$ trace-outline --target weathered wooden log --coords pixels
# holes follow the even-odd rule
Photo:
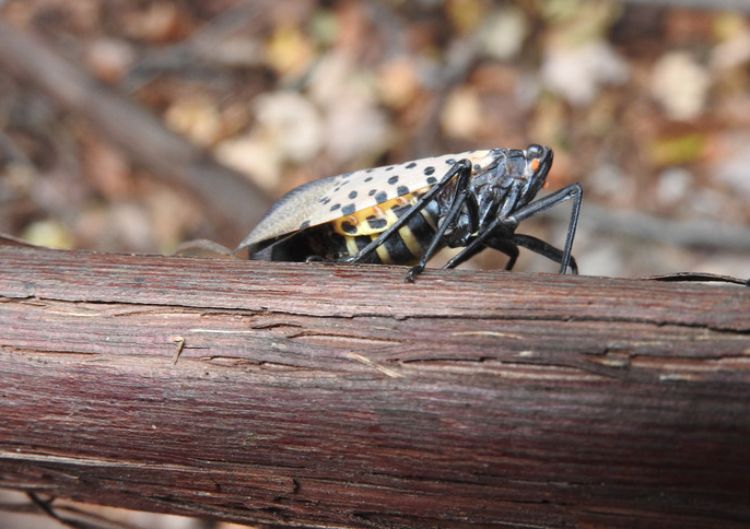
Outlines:
[[[413,284],[406,284],[402,267],[301,264],[110,255],[0,247],[0,486],[117,506],[224,519],[270,527],[528,528],[533,527],[747,527],[750,522],[750,288],[539,274],[429,270]]]

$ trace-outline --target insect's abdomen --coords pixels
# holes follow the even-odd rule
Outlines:
[[[355,255],[401,218],[420,197],[422,193],[412,193],[354,213],[336,220],[324,226],[318,237],[319,253],[327,253],[323,257],[330,259],[339,259]],[[419,259],[435,233],[437,222],[437,203],[432,201],[393,234],[367,258],[365,262],[389,264],[413,264]]]

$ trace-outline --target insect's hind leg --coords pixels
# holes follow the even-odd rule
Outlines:
[[[506,237],[489,237],[484,246],[477,246],[469,248],[465,248],[448,261],[443,267],[445,269],[451,269],[456,267],[468,260],[487,248],[491,248],[507,255],[509,258],[505,266],[505,271],[511,271],[515,265],[519,254],[518,246]]]
[[[529,235],[519,234],[512,235],[512,241],[517,245],[528,249],[558,263],[562,263],[565,258],[565,252],[542,240]],[[569,267],[573,275],[578,275],[578,267],[574,257],[571,254],[568,258],[568,263],[565,270]]]
[[[484,246],[479,246],[466,249],[455,256],[443,267],[446,268],[453,268],[461,264],[486,248],[491,248],[506,254],[510,258],[505,267],[506,272],[512,270],[517,260],[519,253],[518,247],[520,246],[528,249],[560,264],[563,258],[563,251],[538,238],[529,235],[519,234],[514,234],[509,238],[502,236],[490,236],[484,242]],[[576,261],[574,257],[570,256],[568,266],[573,274],[578,274],[578,269]]]
[[[436,184],[426,193],[406,212],[397,221],[370,243],[359,251],[355,256],[344,258],[338,261],[347,263],[356,262],[360,262],[366,258],[399,229],[402,227],[431,201],[435,198],[438,193],[447,186],[450,181],[458,174],[460,179],[463,174],[467,180],[471,172],[471,162],[465,159],[456,162],[444,176],[441,181]]]

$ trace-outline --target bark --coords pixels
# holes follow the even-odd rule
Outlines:
[[[662,283],[639,280],[515,273],[429,270],[412,285],[403,282],[405,268],[106,255],[0,246],[0,486],[109,505],[253,523],[263,527],[502,528],[557,527],[748,527],[750,512],[750,288]]]

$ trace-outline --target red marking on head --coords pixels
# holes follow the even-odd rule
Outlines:
[[[536,172],[539,168],[541,162],[540,161],[540,160],[535,158],[530,161],[530,166],[532,170],[532,171]]]

